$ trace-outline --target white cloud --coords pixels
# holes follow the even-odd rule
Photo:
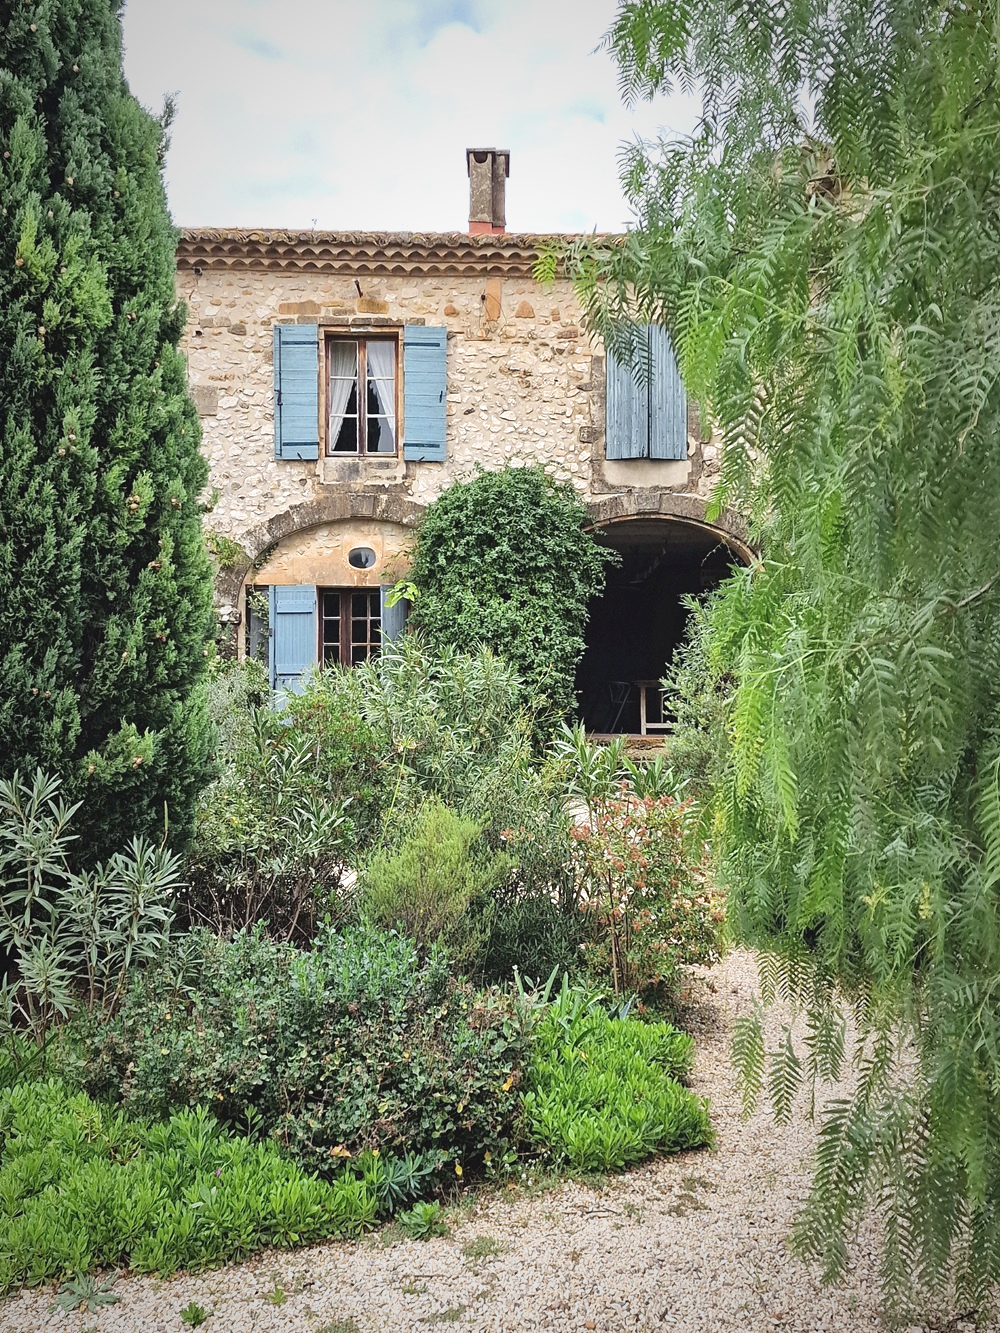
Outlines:
[[[615,15],[613,0],[394,0],[253,0],[129,0],[125,11],[126,75],[139,100],[155,109],[167,91],[180,94],[167,170],[170,205],[179,225],[447,231],[465,229],[469,211],[464,149],[490,145],[511,150],[506,223],[514,231],[618,230],[628,219],[617,177],[617,154],[623,140],[691,129],[696,108],[680,96],[628,111],[621,104],[610,58],[594,50]]]

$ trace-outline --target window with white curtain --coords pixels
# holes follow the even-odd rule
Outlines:
[[[330,455],[394,455],[397,451],[397,414],[398,342],[396,337],[371,337],[350,339],[328,337],[326,344],[326,452]]]

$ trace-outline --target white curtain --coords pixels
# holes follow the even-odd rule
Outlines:
[[[358,344],[354,342],[334,340],[329,344],[330,409],[328,427],[328,451],[333,451],[343,424],[345,411],[353,388],[357,381]]]
[[[378,453],[394,453],[396,448],[395,437],[395,392],[396,342],[388,340],[370,340],[367,344],[368,373],[379,401],[379,414],[386,418],[379,441]]]

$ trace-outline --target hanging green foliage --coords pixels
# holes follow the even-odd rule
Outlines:
[[[796,1089],[842,1071],[848,1013],[860,1036],[855,1092],[819,1107],[821,1132],[811,1193],[795,1237],[832,1279],[844,1270],[855,1225],[870,1206],[882,1215],[885,1295],[897,1315],[916,1297],[949,1289],[979,1304],[1000,1276],[1000,557],[1000,85],[1000,12],[994,0],[964,4],[808,0],[774,8],[751,0],[663,3],[623,3],[608,38],[628,99],[693,86],[702,91],[704,116],[691,140],[629,149],[624,172],[640,223],[619,245],[576,248],[567,256],[594,325],[625,347],[636,315],[669,323],[689,390],[701,397],[724,445],[717,505],[739,504],[752,519],[762,562],[734,576],[701,616],[700,686],[721,745],[715,757],[715,849],[741,935],[764,952],[765,1001],[784,996],[806,1011],[805,1035],[766,1056],[757,1017],[742,1024],[737,1043],[750,1102],[766,1089],[779,1119],[789,1116]]]
[[[116,850],[135,834],[163,837],[165,810],[174,834],[184,837],[207,765],[210,734],[199,689],[211,627],[211,582],[197,504],[207,471],[198,451],[199,430],[178,345],[185,318],[174,291],[175,232],[166,209],[162,173],[170,108],[158,120],[141,109],[123,80],[119,5],[111,0],[12,0],[0,19],[0,587],[0,777],[41,767],[60,775],[70,796],[83,799],[81,848],[92,857]]]
[[[603,589],[605,568],[613,553],[598,546],[586,530],[587,516],[583,503],[569,485],[557,483],[538,466],[479,473],[473,480],[454,484],[430,506],[419,528],[411,577],[418,593],[409,621],[435,646],[449,645],[468,652],[485,645],[516,667],[543,727],[575,709],[574,675],[583,650],[588,601]]]

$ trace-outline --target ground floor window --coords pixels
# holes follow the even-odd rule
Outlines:
[[[373,589],[321,589],[321,631],[322,637],[320,659],[325,666],[334,665],[355,666],[378,653],[381,643],[381,597],[379,588]]]
[[[297,692],[302,689],[310,671],[319,667],[353,667],[379,655],[385,645],[399,638],[405,627],[407,603],[401,600],[385,605],[393,586],[327,588],[308,585],[247,585],[245,654],[267,664],[273,690]]]

